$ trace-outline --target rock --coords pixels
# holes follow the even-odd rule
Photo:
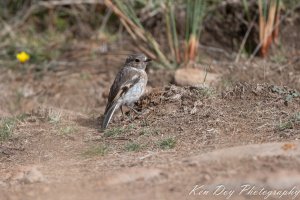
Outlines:
[[[182,86],[198,86],[203,84],[204,83],[211,84],[217,82],[218,82],[219,76],[218,74],[206,72],[198,68],[194,68],[188,67],[190,68],[181,68],[176,70],[175,75],[175,81],[177,85]]]
[[[12,174],[8,181],[11,184],[21,183],[28,184],[39,182],[44,182],[45,180],[45,178],[42,173],[38,170],[36,166],[27,166],[25,167],[20,167],[16,172]]]
[[[24,174],[23,181],[24,183],[28,183],[43,182],[45,179],[43,175],[40,171],[35,168],[34,168],[30,169],[31,170],[25,172]]]

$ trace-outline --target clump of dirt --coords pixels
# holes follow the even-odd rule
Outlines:
[[[111,126],[116,127],[121,126],[132,126],[135,128],[128,132],[128,137],[133,140],[137,137],[136,133],[145,129],[150,130],[155,130],[165,134],[166,137],[173,137],[179,142],[176,148],[183,149],[188,149],[192,143],[198,149],[211,149],[240,144],[243,137],[243,144],[248,143],[261,143],[267,141],[284,141],[287,139],[297,139],[299,132],[298,128],[299,124],[298,115],[300,97],[298,92],[289,88],[265,84],[238,83],[230,89],[219,94],[210,87],[184,87],[170,86],[166,87],[161,91],[154,91],[143,98],[137,105],[138,109],[145,113],[141,116],[135,116],[135,121],[116,121]],[[192,140],[197,137],[197,141]]]

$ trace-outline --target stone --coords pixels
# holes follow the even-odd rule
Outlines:
[[[205,84],[205,83],[211,85],[209,84],[215,83],[219,81],[219,75],[214,73],[206,72],[198,68],[193,68],[189,67],[191,68],[181,68],[176,70],[175,75],[175,83],[180,86],[199,86]]]

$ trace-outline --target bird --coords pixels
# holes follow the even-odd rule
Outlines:
[[[148,63],[152,60],[145,55],[141,53],[134,53],[136,54],[129,55],[126,59],[125,63],[117,74],[113,83],[111,86],[106,107],[105,109],[104,116],[102,124],[102,129],[106,129],[109,123],[110,122],[115,111],[120,108],[123,115],[122,106],[126,106],[132,110],[138,113],[133,107],[133,104],[140,99],[140,97],[144,94],[146,87],[148,79],[147,74],[145,70]]]

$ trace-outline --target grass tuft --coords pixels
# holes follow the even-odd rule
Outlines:
[[[76,128],[72,126],[63,126],[65,127],[61,127],[60,130],[59,135],[68,135],[72,133],[77,132],[77,128]]]
[[[149,9],[161,9],[165,17],[166,37],[168,41],[170,51],[166,52],[162,50],[162,46],[158,40],[152,35],[152,33],[145,28],[139,16],[139,12],[136,8],[136,4],[128,2],[124,2],[119,0],[105,0],[104,2],[106,6],[112,10],[119,19],[135,42],[138,48],[165,68],[173,69],[180,66],[181,64],[185,64],[190,61],[195,61],[198,54],[197,52],[201,29],[204,17],[207,10],[206,1],[202,0],[191,0],[179,2],[176,4],[169,0],[161,1],[156,1],[150,5],[143,4]],[[185,37],[186,39],[184,48],[181,44],[183,36],[178,30],[177,14],[179,7],[186,7],[186,21],[185,19],[186,30]],[[153,5],[157,3],[157,7]]]
[[[103,156],[107,154],[109,150],[107,146],[105,145],[102,145],[98,146],[94,146],[90,148],[83,153],[84,156],[89,157],[99,156]]]
[[[117,128],[111,128],[104,131],[104,136],[107,137],[115,137],[125,132],[126,130],[126,129],[119,127],[115,127]]]
[[[13,117],[8,117],[0,119],[0,141],[4,141],[10,138],[13,134],[14,130],[16,127],[18,122],[23,121],[24,121],[27,116],[27,115],[24,114]]]
[[[196,87],[198,88],[193,88],[194,91],[198,97],[202,99],[203,98],[208,98],[215,95],[215,91],[212,88],[208,87]]]
[[[298,113],[293,114],[287,121],[279,123],[279,125],[277,125],[276,129],[280,131],[283,131],[289,129],[293,129],[295,126],[296,125],[300,124],[300,112],[296,112]]]
[[[15,119],[11,118],[6,118],[2,120],[1,119],[0,130],[0,141],[3,141],[9,139],[13,133],[13,131],[15,127],[16,123]]]
[[[48,121],[51,123],[56,124],[60,122],[61,120],[62,113],[60,112],[55,111],[51,110],[49,110],[48,115]]]
[[[123,133],[128,132],[134,129],[135,129],[135,125],[129,125],[126,127],[118,127],[107,129],[104,131],[104,136],[107,137],[115,137]]]
[[[176,140],[173,138],[168,138],[164,139],[159,142],[159,146],[160,148],[165,150],[166,149],[170,149],[174,148],[176,144]]]
[[[287,121],[287,122],[280,123],[277,127],[277,128],[279,131],[283,131],[288,129],[292,129],[293,127],[293,123],[291,121]]]
[[[141,149],[141,145],[137,143],[131,142],[125,145],[125,150],[128,151],[136,152],[140,150]]]

